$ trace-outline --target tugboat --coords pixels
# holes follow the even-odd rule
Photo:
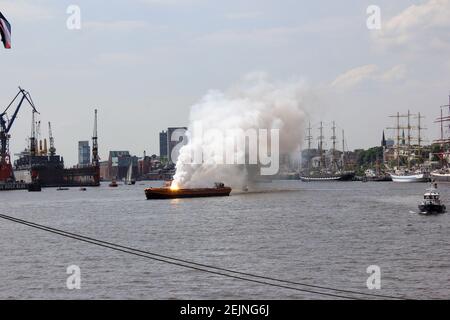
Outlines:
[[[425,192],[423,201],[419,206],[420,213],[425,215],[438,214],[442,214],[446,212],[446,207],[445,205],[441,203],[439,191],[438,193],[437,188],[437,184],[435,184]]]
[[[145,189],[146,198],[149,200],[154,199],[167,199],[186,198],[209,197],[214,197],[229,196],[232,190],[230,187],[226,187],[223,183],[215,183],[215,188],[179,188],[176,184],[172,183],[170,187],[165,186],[161,188],[151,188]]]

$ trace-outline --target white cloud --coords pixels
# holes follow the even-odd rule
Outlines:
[[[393,17],[386,22],[382,24],[382,29],[374,34],[375,39],[380,44],[387,46],[403,46],[419,48],[423,49],[429,47],[434,48],[435,45],[442,45],[442,43],[448,43],[450,31],[450,0],[429,0],[419,5],[412,5],[399,14]]]
[[[380,74],[375,78],[378,80],[384,82],[391,82],[401,80],[405,78],[406,77],[407,69],[405,65],[398,65]]]
[[[389,69],[384,71],[374,64],[370,64],[354,68],[344,73],[339,76],[332,82],[331,86],[335,88],[346,89],[354,87],[360,84],[365,81],[375,81],[381,83],[385,83],[397,81],[404,79],[406,77],[407,69],[405,65],[397,65]]]
[[[378,69],[377,65],[370,64],[372,65],[367,65],[355,68],[348,71],[337,77],[332,83],[332,87],[346,88],[355,86],[367,79],[371,78]]]

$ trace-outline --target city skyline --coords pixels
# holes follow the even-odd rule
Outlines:
[[[1,91],[0,106],[6,107],[21,85],[32,94],[37,108],[42,114],[41,123],[52,122],[56,148],[68,165],[77,164],[77,141],[91,140],[94,108],[99,108],[99,136],[100,158],[106,158],[109,150],[127,149],[134,154],[159,154],[158,134],[163,128],[188,126],[190,108],[212,89],[226,91],[249,73],[264,72],[273,80],[301,79],[307,88],[305,111],[313,122],[334,120],[345,129],[349,150],[379,145],[381,131],[391,124],[388,116],[398,111],[421,112],[426,118],[424,122],[429,129],[426,135],[430,142],[439,136],[439,127],[432,122],[439,116],[439,106],[447,104],[450,87],[450,66],[448,36],[450,4],[448,0],[377,2],[381,12],[381,30],[369,30],[366,25],[370,1],[349,1],[344,4],[321,1],[313,3],[288,1],[281,7],[277,1],[234,1],[213,4],[202,0],[145,1],[141,0],[122,2],[98,1],[94,3],[83,0],[76,3],[81,9],[81,30],[69,30],[66,26],[68,3],[47,0],[35,1],[19,0],[14,2],[0,1],[0,9],[12,25],[12,49],[1,53],[0,62],[5,77],[0,78]],[[30,110],[24,108],[12,132],[11,153],[17,153],[25,148],[30,129]]]

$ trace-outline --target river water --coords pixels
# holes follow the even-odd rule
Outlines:
[[[105,185],[82,192],[75,188],[68,191],[44,190],[40,193],[17,191],[0,193],[1,206],[0,213],[91,237],[179,258],[245,272],[322,286],[373,293],[423,299],[430,298],[441,299],[450,298],[450,215],[424,216],[415,213],[426,184],[367,183],[355,182],[303,183],[295,180],[260,184],[258,191],[235,193],[230,197],[147,201],[143,191],[149,182],[113,189]],[[322,299],[327,297],[232,279],[153,261],[55,235],[0,219],[0,299]],[[81,269],[81,290],[70,290],[66,288],[67,268],[75,264]],[[370,264],[381,268],[381,290],[369,291],[366,284]],[[450,187],[440,186],[442,197],[450,205]]]

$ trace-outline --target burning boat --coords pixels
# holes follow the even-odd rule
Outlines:
[[[232,190],[230,187],[226,187],[223,183],[216,183],[214,188],[180,188],[175,184],[171,182],[170,186],[167,185],[161,188],[151,188],[145,189],[145,193],[148,200],[155,199],[167,199],[186,198],[209,197],[216,197],[229,196]]]

